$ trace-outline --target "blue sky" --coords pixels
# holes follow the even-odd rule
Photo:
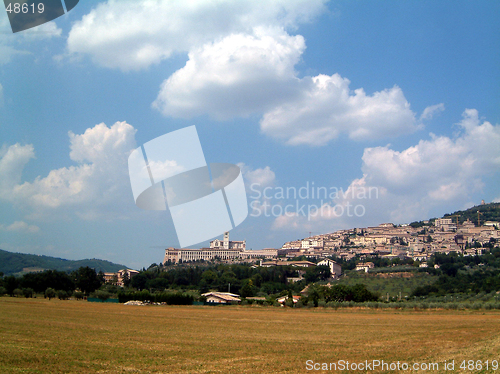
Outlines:
[[[402,223],[433,217],[486,202],[500,201],[500,24],[500,4],[489,1],[388,1],[380,2],[303,0],[258,2],[250,1],[81,1],[71,12],[45,25],[12,35],[5,12],[0,17],[0,249],[75,259],[97,257],[139,268],[162,260],[164,247],[179,245],[169,214],[141,210],[134,205],[127,169],[127,158],[133,148],[171,131],[196,124],[207,162],[230,162],[241,166],[248,191],[250,216],[230,234],[232,239],[246,239],[249,248],[279,247],[286,241],[344,228],[374,225],[384,222]],[[312,198],[312,185],[329,190],[348,192],[324,199]],[[290,193],[306,186],[310,196],[295,197]],[[347,214],[348,206],[357,207],[356,214]],[[370,189],[378,194],[362,195]]]

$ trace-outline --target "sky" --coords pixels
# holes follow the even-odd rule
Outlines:
[[[53,256],[70,259],[101,258],[139,269],[161,261],[166,247],[180,247],[169,212],[140,210],[134,203],[126,161],[132,150],[161,135],[195,124],[207,163],[234,163],[240,166],[247,191],[249,216],[229,234],[232,240],[246,240],[248,249],[278,248],[287,241],[347,228],[372,226],[387,222],[401,224],[440,216],[487,202],[500,200],[500,3],[491,1],[380,1],[272,0],[260,2],[243,0],[153,1],[140,0],[100,1],[81,0],[73,10],[53,21],[13,35],[5,12],[0,11],[0,248],[9,251]],[[209,240],[190,247],[208,246]]]

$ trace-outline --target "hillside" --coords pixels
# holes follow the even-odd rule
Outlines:
[[[126,266],[99,259],[69,260],[47,256],[39,255],[16,253],[5,251],[0,249],[0,272],[2,272],[6,275],[16,274],[20,274],[32,271],[54,270],[63,271],[72,271],[82,267],[89,266],[97,271],[110,272],[115,272],[126,267]]]
[[[475,206],[466,210],[461,211],[457,211],[451,214],[445,214],[444,217],[456,216],[459,215],[458,219],[459,223],[463,223],[467,218],[477,226],[478,220],[478,210],[480,213],[480,221],[482,225],[486,221],[500,221],[500,203],[490,203],[488,204]],[[454,223],[457,217],[453,217]]]

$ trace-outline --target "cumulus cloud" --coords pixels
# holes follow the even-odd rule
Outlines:
[[[0,197],[3,199],[11,199],[15,186],[21,182],[22,171],[24,167],[29,161],[31,159],[35,157],[34,150],[32,145],[27,145],[23,146],[18,143],[9,147],[3,146],[0,152]]]
[[[238,116],[246,116],[255,112],[260,113],[267,108],[270,109],[275,105],[298,94],[300,85],[294,68],[305,48],[304,38],[300,36],[290,36],[281,29],[255,28],[252,34],[235,34],[228,36],[217,42],[207,44],[190,52],[188,63],[162,83],[158,97],[152,105],[165,115],[170,116],[188,118],[207,113],[216,118],[223,119]]]
[[[260,187],[265,187],[270,186],[274,184],[276,179],[275,173],[273,172],[269,166],[263,167],[265,168],[260,168],[254,169],[249,166],[242,163],[238,163],[238,165],[242,171],[242,173],[246,186],[257,185]]]
[[[401,90],[398,86],[368,95],[361,88],[351,91],[349,80],[337,74],[331,76],[321,75],[299,79],[294,68],[305,49],[304,39],[300,36],[291,36],[282,29],[255,28],[252,35],[244,34],[231,35],[215,43],[209,43],[189,53],[189,59],[186,65],[163,82],[158,96],[153,106],[167,116],[187,118],[207,114],[214,118],[223,119],[254,114],[263,114],[260,124],[263,134],[283,140],[289,144],[324,145],[341,134],[347,134],[353,141],[397,136],[414,132],[418,127],[415,115]]]
[[[500,170],[500,125],[493,125],[487,121],[481,122],[476,109],[466,109],[463,114],[463,119],[456,126],[461,130],[453,138],[431,135],[431,140],[422,140],[416,145],[401,151],[392,150],[389,146],[365,149],[362,159],[363,163],[362,167],[363,177],[353,181],[344,194],[322,205],[315,214],[308,217],[298,214],[276,217],[273,228],[278,229],[301,226],[305,228],[313,226],[331,231],[332,224],[338,227],[352,227],[389,221],[401,223],[419,219],[429,218],[430,212],[437,211],[441,214],[465,205],[474,199],[474,193],[481,192],[484,177],[497,174]],[[354,210],[357,205],[361,205],[357,213],[365,212],[362,216],[357,216]],[[346,211],[349,204],[351,208],[351,215]],[[371,190],[371,196],[367,199],[367,193]]]
[[[82,134],[69,133],[70,143],[70,158],[78,165],[52,170],[44,177],[39,176],[34,181],[21,183],[21,177],[23,169],[27,162],[34,157],[34,148],[30,145],[23,145],[16,144],[5,149],[0,159],[0,198],[18,205],[33,210],[33,217],[39,217],[51,210],[68,208],[80,217],[91,219],[106,216],[116,217],[120,212],[126,200],[132,198],[129,186],[127,161],[129,153],[135,146],[135,129],[125,122],[118,122],[109,127],[102,123],[88,129]]]
[[[439,103],[441,104],[438,104],[426,107],[420,117],[420,120],[427,120],[431,119],[437,114],[445,110],[445,107],[443,103]]]
[[[432,136],[432,140],[422,140],[416,145],[401,152],[395,151],[387,147],[366,148],[363,157],[363,173],[370,175],[370,182],[377,185],[387,185],[391,190],[401,193],[418,191],[430,197],[434,196],[438,199],[446,198],[446,192],[454,191],[452,196],[457,195],[463,196],[465,192],[471,191],[473,186],[482,176],[497,172],[500,168],[500,125],[494,126],[486,121],[481,124],[476,109],[468,109],[463,114],[463,119],[458,125],[462,132],[455,138]]]
[[[295,100],[288,101],[264,114],[260,124],[263,132],[268,135],[285,140],[289,144],[295,145],[299,144],[322,145],[344,133],[354,140],[362,140],[395,136],[410,133],[417,129],[415,117],[401,89],[397,86],[368,95],[361,88],[355,90],[352,94],[349,87],[350,81],[337,74],[331,76],[321,75],[311,78],[304,78],[301,83],[305,87],[299,97]]]
[[[349,80],[338,75],[299,78],[295,68],[306,48],[303,36],[288,34],[300,24],[311,20],[325,10],[324,0],[276,0],[267,2],[218,0],[213,2],[199,1],[110,1],[99,5],[73,25],[68,37],[67,48],[70,55],[88,55],[97,64],[126,71],[142,69],[168,58],[176,53],[188,53],[188,62],[161,84],[159,93],[152,105],[166,116],[189,118],[206,114],[219,120],[263,114],[260,124],[263,133],[291,144],[323,145],[343,134],[355,140],[373,139],[396,136],[413,132],[418,128],[418,123],[401,89],[397,86],[368,94],[361,87],[351,92]],[[424,116],[432,116],[430,108]]]
[[[245,0],[238,1],[226,0],[206,1],[202,0],[184,1],[180,0],[168,1],[133,0],[119,1],[110,0],[99,5],[73,25],[68,37],[67,48],[70,54],[88,55],[95,63],[112,68],[118,68],[125,71],[142,69],[168,58],[176,53],[184,53],[200,47],[206,43],[212,42],[232,34],[246,33],[259,26],[273,26],[293,29],[300,23],[309,21],[323,11],[325,0],[274,0],[265,2]]]
[[[30,225],[23,221],[16,221],[10,225],[7,226],[0,224],[0,231],[14,232],[27,233],[36,233],[40,231],[39,227],[35,225]]]

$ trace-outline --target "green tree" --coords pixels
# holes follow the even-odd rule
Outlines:
[[[83,296],[83,292],[79,291],[75,291],[73,294],[74,297],[78,300],[79,300],[83,299],[84,295]]]
[[[309,287],[308,301],[312,301],[315,307],[317,307],[320,299],[321,297],[322,290],[321,286],[315,285],[313,285]]]
[[[75,273],[75,285],[83,292],[88,295],[89,293],[94,291],[100,287],[101,283],[95,270],[87,266],[88,267],[80,267]]]
[[[49,299],[49,300],[55,297],[56,295],[56,293],[54,289],[49,287],[49,288],[46,289],[44,295],[45,293],[45,297]]]
[[[374,294],[368,290],[364,284],[356,284],[351,288],[352,292],[352,300],[355,302],[376,301],[379,298]]]
[[[32,298],[33,296],[33,292],[34,292],[32,288],[24,288],[23,291],[23,295],[27,298]]]
[[[141,290],[146,288],[146,284],[149,278],[148,277],[145,271],[142,271],[134,276],[131,281],[131,283],[132,287],[137,288],[135,289]]]
[[[240,295],[245,298],[247,297],[251,297],[255,295],[255,288],[251,279],[248,279],[241,288],[240,291]]]
[[[348,286],[343,284],[339,284],[332,287],[331,287],[325,291],[325,301],[328,302],[332,301],[341,302],[346,301],[350,299],[350,290]]]
[[[123,274],[122,281],[125,287],[129,287],[131,281],[130,276],[128,271],[125,271]]]
[[[259,288],[261,287],[263,280],[262,274],[258,273],[254,275],[253,274],[252,278],[251,278],[254,285]]]
[[[95,296],[100,299],[100,300],[105,301],[111,297],[111,294],[109,292],[105,291],[103,291],[99,290],[95,292]]]
[[[100,270],[97,275],[98,275],[98,278],[101,284],[104,284],[105,282],[105,276],[103,271],[101,270]]]
[[[58,290],[56,293],[58,298],[61,300],[67,300],[69,298],[70,294],[63,290]]]
[[[14,290],[19,287],[18,286],[19,282],[17,278],[13,276],[8,276],[4,278],[4,286],[6,290],[6,293],[13,297],[14,294]]]

